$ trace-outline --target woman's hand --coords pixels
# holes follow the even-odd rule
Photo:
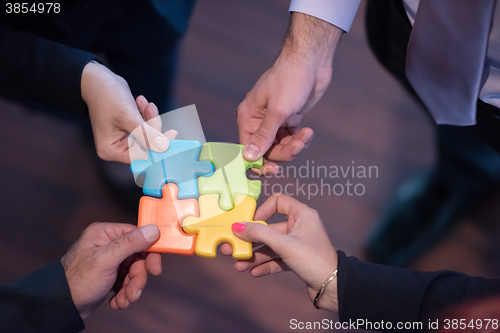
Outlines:
[[[158,132],[151,131],[147,131],[146,126],[161,133],[162,127],[162,120],[157,107],[154,103],[148,102],[146,98],[142,95],[137,97],[136,102],[137,107],[145,123],[131,131],[128,137],[128,152],[130,161],[137,159],[148,160],[148,148],[151,149],[150,144],[154,140],[154,136]],[[178,132],[172,129],[167,131],[163,134],[168,140],[172,140],[176,138]]]
[[[91,62],[87,64],[83,70],[81,82],[82,97],[88,107],[97,153],[102,160],[117,161],[130,164],[128,135],[137,128],[142,129],[150,141],[146,142],[143,134],[136,138],[141,145],[157,152],[162,152],[169,148],[169,139],[159,130],[145,121],[149,117],[158,117],[158,110],[154,107],[149,107],[151,113],[146,117],[144,113],[139,110],[138,104],[148,105],[147,101],[135,101],[126,81],[121,77],[115,74],[103,65]]]
[[[306,205],[292,198],[282,194],[274,195],[268,198],[264,204],[257,209],[255,220],[266,220],[277,213],[285,215],[289,221],[267,225],[254,223],[235,223],[232,227],[235,235],[246,241],[264,243],[262,247],[255,251],[252,259],[236,261],[235,268],[242,272],[248,270],[252,276],[259,277],[284,271],[291,270],[306,283],[309,298],[313,300],[323,283],[337,269],[337,254],[329,239],[323,224],[317,212]],[[321,308],[331,311],[338,311],[338,302],[336,281],[332,281],[323,293],[318,304]],[[221,249],[222,253],[226,255],[232,254],[232,246],[226,242]]]

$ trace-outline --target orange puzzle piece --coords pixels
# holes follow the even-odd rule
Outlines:
[[[178,186],[172,183],[167,183],[162,188],[162,198],[158,199],[153,197],[143,196],[140,200],[138,218],[138,227],[148,224],[155,224],[160,229],[160,239],[145,251],[153,252],[170,253],[186,255],[193,255],[195,252],[196,235],[187,235],[180,226],[183,219],[189,216],[199,216],[198,203],[196,199],[188,199],[178,200]]]
[[[232,224],[238,222],[249,222],[260,223],[266,225],[265,221],[253,221],[256,207],[256,200],[249,196],[239,195],[235,195],[235,206],[232,210],[224,211],[219,207],[219,194],[208,194],[199,196],[200,217],[187,217],[182,223],[183,230],[189,233],[197,233],[198,237],[196,243],[196,254],[202,257],[215,258],[217,245],[222,242],[227,242],[231,244],[233,248],[233,258],[238,259],[250,259],[253,255],[251,243],[242,240],[234,235],[231,228]]]

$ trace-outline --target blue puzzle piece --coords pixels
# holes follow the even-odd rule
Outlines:
[[[188,140],[170,140],[170,147],[164,153],[159,153],[148,150],[148,160],[133,160],[130,166],[132,172],[136,175],[146,173],[143,191],[145,195],[161,198],[161,189],[165,183],[170,182],[177,184],[179,189],[178,196],[179,199],[198,197],[198,191],[197,178],[201,176],[209,176],[213,174],[214,169],[212,163],[208,161],[197,161],[202,147],[201,142]]]

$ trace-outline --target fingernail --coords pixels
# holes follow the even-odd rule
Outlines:
[[[139,96],[139,99],[142,103],[147,104],[148,103],[147,99],[143,96],[141,96],[143,95]]]
[[[152,241],[158,239],[159,235],[159,231],[156,225],[151,224],[141,227],[141,230],[145,239],[149,241]]]
[[[169,143],[165,138],[158,136],[153,140],[152,147],[160,152],[164,152],[168,147]]]
[[[127,308],[130,304],[130,303],[127,298],[125,301],[125,308]]]
[[[275,165],[267,165],[262,169],[264,169],[264,173],[263,171],[264,176],[268,175],[272,175],[278,172],[279,170],[279,166]]]
[[[238,271],[242,272],[244,271],[248,268],[249,264],[245,262],[241,262],[239,261],[235,263],[233,267]]]
[[[164,133],[165,136],[171,140],[175,139],[177,137],[178,133],[178,131],[174,129],[171,129]]]
[[[135,295],[136,299],[139,299],[142,293],[142,289],[141,289],[137,291]]]
[[[294,155],[298,155],[300,153],[301,149],[300,147],[296,147],[292,150],[292,154]]]
[[[265,172],[265,168],[260,169],[256,168],[251,168],[251,170],[254,174],[252,175],[251,173],[250,177],[257,178],[258,178],[264,174]]]
[[[312,140],[314,137],[314,132],[311,131],[311,133],[305,144],[309,144]]]
[[[246,227],[246,225],[242,223],[233,223],[232,226],[231,225],[233,231],[236,232],[240,233],[244,232],[244,231]]]
[[[150,104],[153,104],[153,109],[156,116],[160,115],[159,114],[159,111],[157,106],[153,103]]]
[[[250,144],[246,146],[245,146],[243,150],[243,157],[247,160],[252,160],[252,161],[257,159],[260,153],[260,149],[257,146]]]

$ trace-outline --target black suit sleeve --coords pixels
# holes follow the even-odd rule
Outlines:
[[[342,251],[338,251],[338,275],[339,321],[344,322],[355,321],[359,319],[363,319],[371,322],[390,321],[395,332],[397,323],[422,322],[425,329],[429,319],[435,318],[442,309],[467,300],[477,299],[500,294],[500,280],[472,277],[459,273],[450,271],[424,272],[363,262],[353,257],[347,257]]]
[[[60,262],[41,269],[10,285],[0,287],[0,333],[29,333],[33,332],[62,333],[78,332],[86,328],[72,300],[64,270]]]
[[[86,63],[97,59],[97,55],[58,43],[24,32],[11,32],[9,28],[1,28],[0,33],[0,94],[9,98],[34,102],[79,115],[87,115],[87,108],[81,96],[81,76]]]

